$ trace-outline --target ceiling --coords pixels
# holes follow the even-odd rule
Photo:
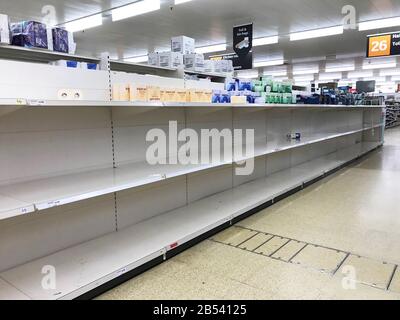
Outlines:
[[[161,10],[113,23],[105,12],[103,26],[76,33],[75,38],[78,45],[78,54],[98,56],[101,52],[108,51],[113,58],[124,58],[142,55],[152,51],[168,50],[170,37],[183,34],[195,38],[198,46],[232,42],[232,26],[253,21],[255,25],[255,37],[282,34],[279,44],[255,48],[255,61],[283,57],[288,59],[365,52],[366,34],[398,30],[388,29],[369,32],[359,32],[355,30],[347,30],[344,35],[293,42],[289,41],[287,33],[340,25],[343,18],[341,12],[344,5],[352,5],[357,9],[357,21],[363,21],[400,16],[400,0],[254,0],[250,1],[236,0],[195,0],[174,7],[174,0],[161,0]],[[31,19],[41,21],[46,14],[42,10],[50,5],[55,9],[55,22],[59,24],[103,11],[132,2],[132,0],[39,0],[32,1],[20,0],[0,0],[0,12],[10,15],[12,21]]]

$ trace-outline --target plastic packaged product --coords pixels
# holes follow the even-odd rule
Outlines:
[[[33,21],[22,21],[24,22],[15,23],[11,24],[12,44],[17,46],[28,47],[33,47],[45,49],[49,49],[48,33],[46,25],[42,23]]]
[[[92,70],[98,70],[98,66],[99,68],[98,64],[94,63],[87,63],[87,69]]]
[[[70,48],[69,38],[70,40],[69,32],[63,29],[59,28],[53,28],[52,30],[53,50],[57,52],[68,53],[70,52],[69,46]]]
[[[4,14],[0,14],[0,43],[10,44],[10,33],[9,20],[8,16]]]
[[[184,36],[176,36],[178,37],[173,37],[171,40],[171,51],[174,52],[178,52],[185,55],[187,54],[191,54],[195,53],[195,39]]]
[[[213,92],[212,99],[212,103],[220,103],[221,101],[221,92],[217,90],[214,90]]]
[[[149,102],[160,102],[161,100],[161,91],[160,87],[154,86],[147,86],[147,97]]]
[[[202,102],[206,103],[209,104],[207,103],[212,103],[212,99],[213,93],[212,95],[212,90],[204,90],[203,93],[202,98]]]
[[[221,94],[220,103],[230,103],[231,101],[231,97],[227,91],[222,91]]]
[[[232,81],[228,81],[226,84],[226,90],[230,92],[235,91],[237,90],[236,81],[234,80],[230,80]]]
[[[188,98],[187,97],[187,90],[185,89],[176,89],[175,101],[174,102],[182,103],[186,103]]]
[[[239,91],[244,91],[249,90],[247,91],[252,91],[252,86],[251,81],[244,80],[240,80],[239,85]]]

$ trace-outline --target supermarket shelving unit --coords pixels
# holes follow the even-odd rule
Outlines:
[[[117,102],[110,100],[110,85],[115,82],[132,81],[139,76],[115,71],[70,70],[40,64],[0,61],[0,66],[8,76],[0,82],[0,223],[0,298],[33,299],[67,299],[91,297],[171,257],[208,236],[342,168],[383,144],[384,123],[382,106],[255,105],[233,105]],[[190,164],[149,165],[146,154],[151,143],[145,140],[149,130],[156,128],[168,131],[171,121],[176,121],[178,130],[191,129],[200,134],[202,129],[255,129],[255,153],[224,157],[206,164]],[[57,97],[58,89],[71,87],[78,88],[86,99],[78,101],[60,101]],[[44,266],[53,266],[56,271],[56,288],[47,289],[42,286]],[[251,175],[239,176],[236,169],[243,167],[243,160],[254,161],[254,170]],[[195,86],[194,82],[169,78],[164,83],[173,87]],[[302,132],[301,141],[287,140],[287,133]],[[32,83],[20,74],[32,74],[36,80]],[[173,164],[177,152],[167,157]],[[181,141],[179,147],[185,153],[185,141]],[[213,131],[212,138],[219,139],[219,133]],[[223,152],[222,147],[212,150],[219,154]],[[235,142],[222,140],[230,146]]]
[[[386,127],[387,129],[399,126],[400,124],[400,101],[392,100],[387,100],[386,103]]]

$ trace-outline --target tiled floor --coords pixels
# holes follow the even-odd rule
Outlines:
[[[400,299],[400,272],[399,267],[393,275],[394,266],[400,264],[400,211],[399,207],[400,185],[400,129],[394,129],[387,132],[385,147],[362,162],[312,186],[297,194],[239,223],[243,227],[292,239],[352,253],[334,276],[328,272],[338,264],[343,254],[335,251],[327,252],[318,248],[306,248],[290,263],[266,257],[265,253],[272,253],[286,243],[277,239],[269,240],[267,236],[255,235],[246,229],[232,228],[212,238],[223,243],[208,240],[142,275],[103,295],[98,299]],[[302,247],[295,243],[287,243],[284,251],[276,253],[284,258]],[[348,266],[355,272],[357,282],[348,285]],[[256,247],[262,242],[267,242],[261,248]],[[252,240],[247,243],[243,242],[253,236]],[[303,269],[302,264],[312,265]],[[390,282],[390,290],[384,289]],[[254,254],[253,250],[264,254]]]

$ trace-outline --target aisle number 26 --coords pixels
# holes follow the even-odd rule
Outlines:
[[[387,35],[383,36],[369,37],[369,43],[368,56],[371,57],[390,56],[391,52],[391,35]]]

